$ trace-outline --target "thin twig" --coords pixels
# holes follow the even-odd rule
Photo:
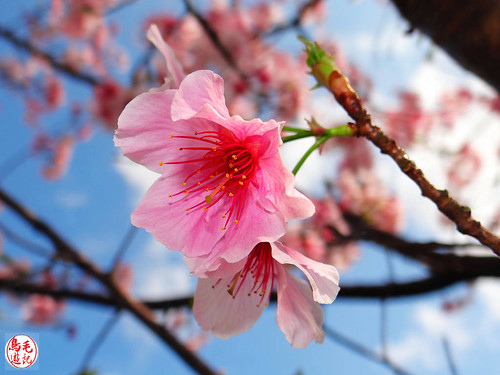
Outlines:
[[[126,251],[129,247],[134,238],[137,233],[138,232],[136,227],[132,225],[130,225],[118,248],[115,253],[113,260],[111,264],[111,269],[110,273],[112,274],[118,265],[121,261]]]
[[[95,337],[92,341],[83,357],[79,373],[84,373],[88,370],[88,366],[96,353],[97,353],[114,326],[118,322],[120,315],[120,311],[114,311],[110,317],[106,320],[104,324]]]
[[[323,326],[326,336],[335,341],[354,352],[372,361],[383,365],[393,370],[396,374],[403,375],[410,375],[411,373],[403,369],[394,363],[387,357],[379,354],[367,347],[362,344],[357,342],[352,339],[329,327],[325,325]]]
[[[451,375],[458,375],[458,373],[453,356],[452,357],[451,349],[449,341],[446,337],[447,336],[443,336],[442,341],[443,347],[445,354],[446,359],[450,370]]]

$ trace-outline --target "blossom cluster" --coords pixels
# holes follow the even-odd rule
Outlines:
[[[165,57],[167,78],[161,87],[139,95],[127,105],[118,120],[115,143],[127,157],[162,175],[148,191],[130,217],[134,225],[144,228],[169,249],[182,252],[193,275],[199,277],[194,299],[193,313],[200,326],[218,337],[225,338],[248,330],[259,317],[270,299],[274,286],[277,286],[277,322],[293,347],[306,347],[310,341],[322,342],[324,335],[322,328],[323,314],[319,304],[332,303],[338,292],[338,272],[334,267],[313,260],[279,242],[290,219],[310,217],[314,212],[314,204],[294,187],[294,176],[283,164],[279,152],[283,124],[274,120],[264,121],[259,119],[245,120],[237,115],[231,116],[225,102],[224,83],[220,76],[208,70],[197,70],[185,76],[169,45],[164,42],[158,28],[153,24],[147,35]],[[290,273],[290,265],[297,268],[306,276],[307,282]]]

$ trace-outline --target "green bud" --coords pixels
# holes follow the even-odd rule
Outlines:
[[[321,84],[328,87],[328,78],[332,72],[338,70],[333,57],[326,54],[326,52],[319,46],[317,42],[312,42],[301,36],[297,37],[304,43],[305,47],[304,51],[306,52],[307,56],[306,61],[307,65],[311,68],[311,73],[317,80]]]

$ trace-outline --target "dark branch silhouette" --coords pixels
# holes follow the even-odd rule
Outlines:
[[[110,275],[101,271],[98,267],[85,257],[65,240],[51,227],[1,189],[0,190],[0,199],[34,229],[46,237],[50,240],[61,257],[70,262],[97,280],[108,290],[109,294],[118,307],[129,311],[177,353],[192,369],[202,374],[216,374],[213,370],[192,352],[185,347],[173,334],[162,325],[157,323],[151,310],[146,306],[132,297],[115,283]]]

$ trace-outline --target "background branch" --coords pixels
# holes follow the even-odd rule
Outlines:
[[[85,272],[100,282],[109,292],[111,297],[115,302],[117,306],[130,312],[177,353],[191,368],[201,374],[216,374],[213,370],[192,352],[185,347],[173,334],[162,325],[158,324],[154,319],[154,315],[148,307],[133,298],[116,284],[109,275],[103,272],[96,266],[68,243],[46,223],[38,218],[31,212],[10,196],[0,188],[0,199],[32,227],[51,241],[58,252],[66,259]]]

